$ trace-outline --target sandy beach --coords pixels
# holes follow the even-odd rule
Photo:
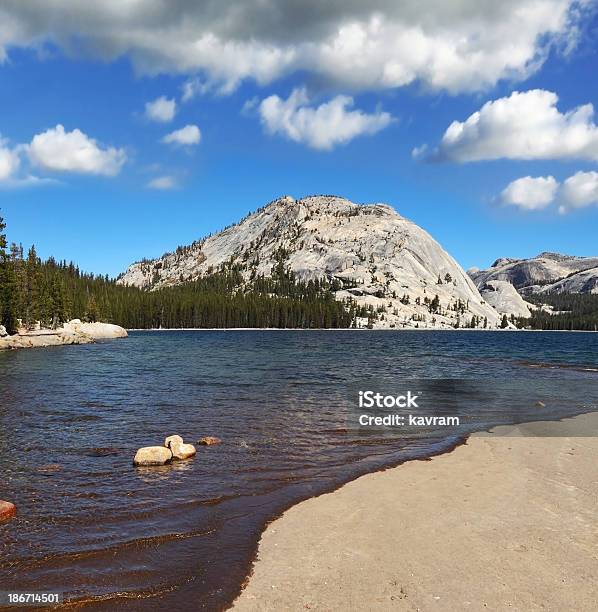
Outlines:
[[[298,504],[269,526],[262,537],[252,577],[233,607],[235,611],[329,610],[371,610],[448,611],[468,610],[575,611],[597,609],[598,593],[598,412],[566,420],[495,429],[489,434],[476,435],[450,453],[425,461],[409,462],[393,469],[361,477],[336,491]]]

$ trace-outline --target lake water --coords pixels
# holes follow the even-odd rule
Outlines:
[[[2,589],[53,591],[94,609],[156,610],[176,606],[181,610],[220,610],[232,602],[247,575],[263,526],[295,502],[331,490],[363,473],[452,449],[471,430],[506,422],[557,418],[598,409],[598,335],[587,333],[383,331],[167,331],[131,333],[128,339],[95,344],[0,353],[0,498],[15,502],[19,517],[0,527],[0,584]],[[404,389],[407,384],[443,395],[448,384],[457,400],[450,408],[465,420],[460,428],[369,431],[357,427],[356,389]],[[195,459],[156,468],[135,468],[131,462],[137,447],[163,443],[164,436],[176,433],[193,443],[205,434],[221,437],[222,445],[199,449]]]

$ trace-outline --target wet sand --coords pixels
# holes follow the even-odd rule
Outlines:
[[[269,526],[262,536],[253,575],[234,607],[235,611],[327,610],[332,611],[392,610],[429,611],[465,610],[574,611],[597,609],[598,595],[598,412],[559,422],[543,422],[516,427],[500,427],[487,434],[477,434],[450,453],[424,461],[412,461],[398,467],[359,478],[336,491],[298,504]],[[537,432],[549,437],[532,437]]]

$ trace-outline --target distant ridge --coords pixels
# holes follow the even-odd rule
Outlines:
[[[493,263],[491,267],[485,270],[472,269],[468,272],[478,288],[483,291],[484,287],[491,281],[506,281],[514,286],[520,294],[527,295],[534,293],[598,293],[598,257],[581,257],[549,252],[543,252],[535,257],[527,259],[500,258]]]

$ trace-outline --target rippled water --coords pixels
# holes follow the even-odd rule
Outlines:
[[[459,406],[461,414],[478,414],[472,429],[507,421],[560,417],[598,409],[598,334],[575,333],[310,331],[184,331],[176,332],[132,332],[127,340],[85,345],[0,353],[0,498],[15,502],[19,517],[0,527],[0,585],[6,589],[62,592],[69,599],[97,608],[151,610],[175,605],[181,610],[217,610],[227,606],[241,588],[264,524],[293,503],[335,487],[365,472],[450,449],[464,438],[452,431],[413,435],[391,434],[368,436],[350,426],[354,413],[348,394],[360,384],[391,385],[403,379],[467,379],[475,382],[478,393],[463,392]],[[157,468],[134,468],[131,461],[137,447],[162,443],[164,437],[176,432],[192,443],[205,434],[221,437],[223,445],[199,449],[195,459]],[[547,405],[540,409],[535,404],[540,398]]]

